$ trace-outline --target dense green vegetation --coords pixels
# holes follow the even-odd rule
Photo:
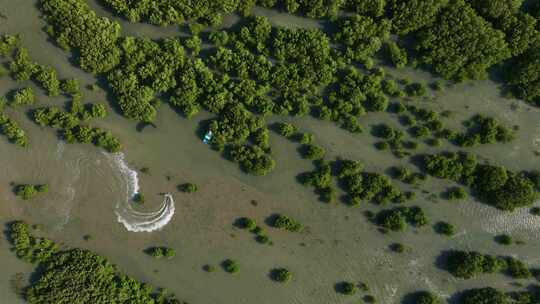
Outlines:
[[[34,279],[29,287],[24,290],[24,297],[29,304],[55,303],[87,303],[91,302],[100,304],[113,303],[145,303],[176,304],[180,303],[174,296],[166,295],[160,292],[155,292],[149,285],[141,283],[131,277],[118,273],[118,269],[104,258],[90,251],[78,248],[62,250],[51,240],[33,235],[33,231],[26,223],[18,221],[9,224],[8,235],[18,257],[28,262],[39,263],[39,269],[34,274]]]
[[[64,111],[57,107],[51,107],[39,108],[33,111],[32,115],[35,123],[43,127],[48,126],[59,130],[62,138],[69,143],[91,143],[112,153],[120,151],[121,145],[118,139],[110,132],[97,127],[88,126],[82,123],[91,120],[105,117],[107,114],[105,107],[100,104],[92,104],[82,105],[79,97],[75,95],[69,107],[68,111]]]
[[[293,232],[298,232],[302,229],[302,225],[300,223],[293,219],[285,215],[281,214],[275,216],[273,223],[272,222],[273,227],[286,230]]]
[[[276,168],[265,117],[272,115],[300,116],[309,114],[319,119],[331,121],[353,134],[363,133],[362,116],[370,112],[390,112],[396,115],[405,130],[381,124],[373,134],[381,139],[374,146],[381,150],[390,150],[397,158],[405,158],[422,144],[439,147],[445,139],[463,148],[512,141],[514,132],[491,117],[477,115],[465,122],[465,132],[455,132],[445,127],[438,113],[403,102],[430,97],[432,92],[425,83],[397,81],[375,66],[374,58],[382,52],[389,63],[398,68],[408,65],[426,67],[449,80],[485,79],[491,72],[501,73],[494,67],[509,66],[508,84],[517,96],[531,103],[540,104],[540,51],[536,19],[520,9],[522,1],[444,0],[341,0],[306,1],[302,0],[148,1],[102,0],[113,11],[133,22],[143,21],[162,26],[187,23],[191,37],[154,40],[136,37],[121,37],[118,23],[96,16],[83,0],[41,0],[42,10],[49,24],[47,31],[61,47],[72,52],[83,70],[103,76],[124,116],[143,123],[154,122],[161,100],[165,100],[188,119],[203,110],[210,112],[213,118],[201,124],[201,133],[212,131],[211,147],[238,164],[244,172],[254,175],[266,175]],[[402,204],[414,197],[415,192],[402,192],[383,174],[364,171],[362,163],[348,160],[326,161],[327,150],[313,142],[313,135],[299,132],[293,123],[278,123],[276,132],[301,144],[299,150],[302,157],[313,162],[315,170],[299,175],[301,183],[313,187],[323,201],[332,202],[336,197],[335,183],[346,192],[346,202],[351,206],[370,201],[382,205],[392,202]],[[119,141],[108,132],[88,126],[83,122],[107,115],[104,106],[82,106],[79,85],[74,81],[59,81],[53,68],[31,62],[26,49],[18,47],[17,37],[4,37],[0,42],[0,55],[14,54],[9,71],[18,82],[33,79],[53,97],[61,90],[73,99],[67,112],[55,107],[37,109],[32,114],[37,124],[57,128],[68,142],[93,143],[111,152],[120,151]],[[478,162],[474,155],[460,152],[429,155],[423,158],[423,168],[427,174],[469,186],[472,194],[484,203],[509,211],[533,204],[539,187],[529,175],[509,171],[501,166]],[[448,269],[457,277],[469,278],[482,273],[505,271],[514,278],[528,278],[531,272],[517,259],[455,251],[450,255]],[[220,31],[202,32],[204,25],[217,26],[224,15],[237,12],[246,17],[254,4],[316,18],[329,18],[328,25],[319,29],[273,27],[265,17],[245,18],[233,28]],[[420,207],[401,206],[378,211],[371,219],[384,230],[401,231],[409,224],[416,228],[430,223]],[[459,303],[510,303],[510,296],[490,288],[466,291]],[[428,176],[399,166],[395,171],[397,180],[416,188]],[[3,133],[20,145],[26,145],[25,134],[7,119],[0,119]],[[269,239],[253,219],[243,218],[237,221],[238,226],[255,234],[258,242],[267,243]],[[275,217],[273,226],[297,232],[303,226],[285,215]],[[34,99],[30,88],[14,93],[12,104],[31,105]],[[467,198],[467,191],[452,186],[444,195],[451,200]],[[450,236],[456,231],[450,223],[438,222],[435,226],[436,232]],[[418,294],[417,304],[441,303],[432,293]],[[237,261],[225,260],[222,265],[227,272],[236,273],[239,269]],[[358,287],[351,283],[342,283],[338,291],[353,295]],[[276,281],[288,281],[292,275],[287,269],[277,269],[283,278]],[[165,248],[154,247],[149,254],[166,257]],[[195,184],[183,184],[178,189],[187,192],[197,191]],[[443,86],[437,81],[430,88],[439,91]],[[395,245],[395,252],[403,252],[405,247]]]
[[[25,132],[15,121],[5,115],[2,110],[3,105],[0,100],[0,132],[6,136],[9,141],[21,147],[27,147],[29,142]]]
[[[472,251],[457,251],[455,250],[448,253],[446,264],[447,270],[457,277],[469,279],[484,273],[494,273],[503,271],[511,277],[519,279],[522,278],[530,278],[532,275],[525,263],[513,257],[498,257],[487,255]]]
[[[358,288],[354,283],[348,282],[342,282],[338,284],[337,289],[339,292],[345,295],[353,295],[357,293],[358,292]]]
[[[240,269],[237,261],[229,259],[227,259],[222,262],[222,266],[225,271],[232,274],[238,273]]]
[[[532,204],[537,196],[537,192],[533,183],[530,179],[523,175],[512,172],[503,167],[499,166],[483,164],[479,164],[475,156],[471,154],[461,152],[459,153],[445,153],[434,155],[429,155],[424,158],[424,168],[429,174],[439,178],[449,179],[472,187],[476,196],[483,202],[502,210],[512,211],[516,208],[528,206]]]
[[[428,224],[429,222],[423,211],[420,207],[415,206],[411,207],[398,207],[391,209],[383,210],[376,216],[375,220],[378,225],[387,229],[394,231],[401,231],[405,229],[407,223],[415,227],[422,227]]]

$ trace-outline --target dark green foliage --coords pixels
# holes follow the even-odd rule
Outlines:
[[[495,119],[491,117],[487,117],[478,114],[465,123],[468,127],[467,133],[458,134],[456,138],[456,143],[463,147],[469,147],[481,144],[490,144],[498,142],[506,143],[514,139],[513,131],[501,124]]]
[[[531,273],[525,264],[521,261],[514,258],[510,258],[506,259],[508,275],[509,275],[514,278],[519,279],[526,279],[531,277],[532,275]]]
[[[438,222],[435,226],[435,231],[440,234],[442,234],[448,236],[453,236],[455,233],[455,229],[453,225],[446,222]]]
[[[300,182],[304,185],[309,186],[313,186],[319,195],[321,200],[329,203],[334,201],[335,195],[334,190],[332,186],[332,179],[331,168],[330,164],[321,159],[315,161],[315,170],[311,172],[304,173],[299,176]]]
[[[495,237],[495,241],[500,244],[505,245],[510,245],[514,242],[513,241],[510,235],[503,234]]]
[[[247,145],[242,146],[238,146],[232,147],[230,152],[232,159],[236,162],[240,163],[242,169],[248,173],[255,175],[265,175],[273,170],[275,166],[275,161],[267,154],[263,150],[257,146]]]
[[[31,263],[39,263],[45,261],[55,253],[58,251],[58,246],[49,239],[33,236],[29,227],[25,222],[17,221],[10,224],[8,233],[9,233],[10,240],[14,247],[13,248],[18,258]]]
[[[361,172],[359,169],[345,174],[341,174],[341,179],[343,180],[346,191],[353,202],[366,201],[370,201],[372,200],[380,204],[383,204],[389,201],[395,200],[399,198],[401,193],[398,189],[394,187],[388,178],[380,174],[367,172]]]
[[[194,3],[187,0],[178,0],[162,2],[133,2],[125,0],[101,0],[118,14],[123,16],[131,22],[138,22],[142,21],[161,26],[166,26],[174,24],[180,24],[190,20],[196,20],[206,24],[216,25],[221,23],[222,14],[228,14],[240,9],[243,14],[249,13],[250,8],[255,1],[246,1],[232,0],[218,1],[204,0]]]
[[[271,274],[273,280],[283,283],[290,282],[288,281],[292,280],[293,274],[288,269],[282,268],[276,268],[278,269],[274,269]]]
[[[32,116],[35,122],[41,126],[47,126],[59,129],[64,139],[69,143],[77,142],[84,143],[91,143],[112,153],[120,151],[121,147],[120,141],[108,131],[98,128],[80,125],[80,119],[87,119],[102,118],[106,116],[106,111],[104,105],[94,104],[87,106],[87,110],[80,110],[84,107],[77,102],[79,101],[73,100],[71,112],[66,112],[56,107],[41,108],[34,111]]]
[[[239,227],[243,229],[245,229],[249,231],[253,231],[257,226],[256,221],[250,218],[243,217],[238,219],[235,224]]]
[[[540,43],[537,43],[522,55],[516,58],[507,76],[509,85],[511,85],[516,96],[532,104],[540,105]]]
[[[499,29],[505,33],[506,39],[513,56],[523,53],[538,37],[538,33],[535,28],[538,21],[531,15],[521,12],[520,7],[523,1],[507,0],[495,0],[491,1],[481,0],[471,0],[470,4],[480,15],[493,24],[495,28]]]
[[[400,48],[396,43],[392,41],[388,41],[385,45],[385,49],[386,55],[388,59],[392,64],[394,66],[397,68],[401,68],[406,66],[408,62],[407,52],[403,49]]]
[[[173,297],[164,297],[160,302],[155,298],[159,295],[153,294],[151,287],[122,274],[117,273],[116,267],[99,255],[83,249],[70,249],[63,251],[58,251],[58,245],[48,239],[35,236],[31,233],[30,228],[26,223],[18,221],[10,224],[8,231],[9,238],[18,257],[25,261],[39,264],[39,271],[34,272],[34,279],[29,287],[24,290],[24,296],[26,301],[31,304],[56,303],[91,303],[102,304],[117,303],[121,304],[144,303],[156,303],[171,304],[180,303]]]
[[[307,159],[312,160],[323,159],[326,153],[325,149],[314,144],[307,144],[302,146],[302,156]]]
[[[30,105],[34,104],[35,100],[35,97],[33,89],[28,87],[29,88],[23,88],[16,91],[15,92],[13,96],[13,99],[11,103],[13,105]]]
[[[275,217],[275,218],[272,224],[274,228],[275,227],[280,229],[284,229],[293,232],[298,232],[302,229],[302,225],[300,223],[293,219],[285,215],[281,214],[280,214]]]
[[[484,287],[486,288],[472,289],[466,290],[462,295],[460,299],[460,304],[510,304],[508,297],[502,292],[490,287]]]
[[[181,185],[180,184],[179,189],[182,191],[188,193],[193,193],[198,191],[198,186],[192,183],[185,183]]]
[[[406,227],[406,219],[401,210],[396,208],[397,209],[386,210],[379,213],[376,218],[377,224],[387,229],[394,231],[403,231]]]
[[[535,207],[531,208],[530,213],[531,211],[531,214],[538,216],[540,216],[540,207]]]
[[[61,88],[64,93],[71,95],[71,96],[80,95],[80,88],[79,81],[76,79],[72,78],[70,79],[66,79],[61,82]]]
[[[389,247],[391,251],[392,251],[396,253],[404,253],[406,249],[406,248],[403,244],[399,243],[392,243]]]
[[[408,95],[414,97],[418,97],[425,96],[427,92],[427,87],[425,84],[421,83],[413,83],[406,86],[405,89]]]
[[[123,114],[129,118],[147,122],[152,121],[156,114],[156,110],[153,103],[156,94],[165,93],[177,85],[174,75],[184,65],[184,50],[180,42],[176,39],[166,39],[159,42],[155,42],[145,38],[126,37],[121,43],[122,59],[119,66],[113,70],[108,75],[109,84],[117,98]]]
[[[297,132],[297,128],[293,124],[287,123],[281,123],[279,124],[278,125],[278,130],[279,134],[283,136],[288,138],[295,134]]]
[[[357,293],[358,292],[358,288],[357,287],[354,283],[348,282],[342,282],[338,284],[338,291],[343,294],[346,295],[353,295]]]
[[[448,3],[448,0],[388,0],[388,10],[391,18],[393,29],[397,34],[405,34],[416,31],[431,24],[435,19],[440,10]]]
[[[527,177],[513,173],[502,167],[489,165],[478,165],[476,159],[473,155],[464,153],[450,153],[446,154],[432,155],[426,157],[424,161],[425,168],[428,173],[436,177],[450,179],[473,187],[476,191],[475,195],[482,201],[499,209],[508,211],[512,211],[516,208],[528,206],[532,204],[537,196],[534,185]]]
[[[377,21],[368,16],[354,15],[353,17],[345,18],[339,21],[338,26],[339,30],[334,36],[334,40],[341,43],[345,46],[345,56],[350,59],[363,62],[374,55],[382,46],[382,43],[389,38],[391,23],[384,19]]]
[[[165,258],[169,259],[173,258],[176,254],[176,253],[173,248],[165,247],[151,247],[147,249],[146,248],[145,253],[155,258]]]
[[[51,26],[50,32],[54,37],[59,45],[65,49],[77,49],[79,65],[86,71],[94,73],[102,73],[110,70],[120,62],[120,49],[115,45],[120,33],[120,27],[117,22],[113,22],[108,19],[99,17],[90,9],[85,1],[79,0],[41,0],[41,8]]]
[[[29,56],[27,48],[19,47],[16,51],[12,61],[11,61],[9,66],[12,76],[15,80],[19,82],[26,81],[32,78],[38,70],[38,65],[32,61]]]
[[[452,0],[449,5],[442,9],[438,17],[431,27],[421,30],[418,35],[418,41],[416,48],[422,55],[421,60],[425,63],[432,66],[433,70],[447,79],[477,79],[486,77],[486,70],[493,65],[509,57],[510,51],[506,42],[504,33],[492,28],[491,24],[482,18],[463,0]]]
[[[40,65],[37,69],[35,76],[35,80],[40,84],[40,86],[44,88],[49,96],[58,96],[60,92],[60,82],[57,77],[56,70],[52,67]]]
[[[237,262],[233,260],[229,259],[222,261],[222,265],[225,271],[229,273],[234,274],[239,272],[239,266]]]
[[[10,55],[13,51],[20,43],[20,37],[17,35],[3,35],[1,36],[0,37],[0,56],[4,57]]]
[[[456,181],[462,181],[466,184],[472,184],[471,180],[474,181],[474,177],[473,175],[477,165],[477,161],[475,155],[464,153],[450,153],[446,154],[430,155],[425,158],[424,163],[426,171],[430,174],[439,178],[450,179]]]
[[[43,184],[44,185],[36,185],[20,184],[15,187],[15,194],[24,200],[28,200],[32,199],[38,195],[40,193],[47,193],[48,191],[48,186]]]
[[[9,141],[21,147],[28,147],[28,139],[24,130],[22,130],[18,124],[13,120],[8,117],[1,111],[2,105],[0,105],[0,133],[4,134],[7,137]]]
[[[133,200],[135,203],[144,204],[145,202],[145,197],[142,192],[141,194],[140,192],[134,195]]]
[[[459,187],[455,187],[448,189],[448,191],[446,193],[446,197],[450,200],[461,200],[467,198],[467,193],[463,188]]]
[[[450,273],[459,278],[469,279],[483,273],[493,273],[498,272],[506,268],[506,262],[503,260],[489,255],[485,255],[472,251],[468,252],[464,251],[452,251],[448,254],[447,261],[447,268]]]
[[[429,222],[421,208],[414,206],[416,207],[399,207],[382,211],[377,215],[376,220],[377,224],[387,229],[394,231],[401,231],[405,229],[407,223],[408,223],[416,227],[421,227],[427,225]]]
[[[413,304],[442,304],[442,303],[439,297],[432,293],[427,291],[421,291],[413,294],[413,298],[414,300]]]

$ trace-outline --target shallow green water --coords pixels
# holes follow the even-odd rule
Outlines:
[[[29,133],[30,147],[25,150],[15,147],[0,136],[0,222],[22,219],[42,226],[43,233],[66,245],[88,248],[106,256],[128,274],[176,293],[182,299],[195,304],[261,303],[359,303],[360,297],[340,296],[334,290],[334,284],[343,280],[367,282],[379,303],[397,303],[404,293],[421,289],[428,289],[445,296],[468,287],[489,285],[509,289],[514,289],[503,275],[487,275],[467,281],[457,280],[435,267],[434,262],[441,250],[452,248],[475,249],[488,253],[517,256],[535,266],[540,266],[540,221],[523,212],[507,215],[471,200],[464,202],[430,201],[427,194],[420,194],[414,203],[423,207],[433,223],[442,220],[454,223],[458,230],[457,235],[451,239],[436,235],[430,227],[383,235],[361,215],[363,211],[378,208],[370,205],[353,208],[341,204],[329,205],[318,202],[316,195],[296,182],[296,174],[312,169],[310,162],[300,159],[296,144],[272,133],[271,142],[277,164],[276,170],[265,177],[246,176],[235,165],[209,149],[196,135],[198,122],[209,117],[203,114],[192,120],[183,119],[163,104],[156,121],[156,127],[137,132],[134,123],[114,114],[97,124],[110,130],[121,139],[130,168],[150,167],[150,174],[139,174],[141,189],[148,199],[142,210],[156,210],[162,201],[161,193],[172,192],[176,203],[176,211],[171,222],[159,231],[148,233],[129,232],[116,220],[115,207],[125,199],[127,186],[108,156],[92,146],[63,144],[57,140],[53,130],[38,128],[20,112],[7,112]],[[540,130],[539,111],[514,100],[500,98],[497,85],[489,81],[454,86],[434,95],[433,101],[421,102],[428,108],[455,111],[453,118],[444,120],[445,124],[459,129],[461,121],[479,112],[496,117],[508,126],[518,125],[520,130],[515,141],[506,145],[489,145],[470,150],[515,170],[540,168],[540,158],[533,153],[540,150]],[[47,40],[35,1],[24,0],[13,2],[0,0],[0,11],[9,17],[0,21],[1,32],[20,33],[32,57],[39,62],[54,66],[62,77],[76,77],[86,85],[96,82],[94,78],[72,66],[67,55]],[[368,170],[382,172],[391,166],[406,163],[372,147],[375,139],[368,134],[353,135],[330,123],[304,118],[294,120],[301,130],[315,133],[316,142],[327,148],[329,156],[363,160]],[[274,246],[258,244],[249,233],[235,229],[232,224],[237,217],[249,216],[261,223],[272,213],[286,213],[307,226],[303,233],[293,234],[266,228]],[[9,244],[3,238],[0,242],[0,265],[5,272],[0,278],[0,294],[7,303],[23,303],[13,291],[11,280],[19,273],[29,274],[31,266],[17,260],[8,250]],[[50,193],[30,202],[18,200],[13,194],[9,182],[50,184]],[[147,25],[121,23],[125,34],[155,37],[177,35],[180,31],[174,27],[164,29]],[[217,264],[228,257],[240,262],[240,273],[232,276],[221,271],[206,273],[200,268],[205,264]],[[143,254],[143,248],[164,245],[177,249],[177,257],[169,261],[156,261]],[[287,285],[274,284],[267,276],[273,267],[288,267],[296,277]],[[495,234],[507,232],[527,243],[519,246],[503,247],[492,242]],[[383,122],[399,126],[394,116],[387,114],[370,114],[361,121],[364,127]],[[260,10],[271,18],[275,24],[309,25],[306,20]],[[393,76],[431,81],[429,74],[410,70],[390,71]],[[447,182],[432,179],[419,188],[437,194],[446,188]],[[177,193],[176,186],[187,181],[196,183],[201,190],[194,194]],[[105,92],[84,90],[85,102],[107,101]],[[406,243],[412,249],[401,255],[391,253],[387,246],[394,242]],[[2,77],[0,84],[1,95],[20,85]],[[40,96],[40,103],[63,105],[65,99]],[[435,150],[422,143],[422,153],[455,148],[447,145]],[[95,236],[91,241],[83,241],[84,234]],[[107,14],[93,2],[93,7],[101,14]],[[258,200],[258,206],[251,205],[252,200]],[[403,190],[408,186],[397,183]]]

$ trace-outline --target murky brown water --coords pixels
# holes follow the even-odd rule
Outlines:
[[[19,111],[9,110],[8,114],[28,132],[31,147],[21,150],[0,137],[0,222],[19,219],[42,225],[45,234],[68,245],[88,248],[106,256],[123,270],[139,279],[168,289],[190,303],[200,304],[257,303],[359,303],[360,296],[347,297],[336,294],[333,285],[342,280],[367,282],[379,303],[397,303],[403,294],[420,289],[428,289],[445,296],[467,287],[489,285],[511,289],[509,282],[503,275],[488,275],[469,281],[457,280],[434,266],[435,259],[442,249],[455,248],[475,249],[494,254],[515,254],[533,266],[540,266],[540,220],[523,212],[507,215],[473,201],[461,202],[431,201],[421,194],[414,203],[424,207],[432,222],[443,220],[454,223],[459,232],[451,239],[436,235],[430,227],[383,235],[361,215],[364,210],[378,208],[368,205],[352,208],[340,204],[328,205],[318,202],[316,195],[296,182],[296,174],[312,169],[310,162],[300,159],[296,145],[272,133],[271,140],[277,163],[276,171],[264,177],[248,176],[203,144],[195,134],[199,120],[210,117],[203,114],[192,120],[183,119],[163,104],[156,121],[157,128],[137,132],[134,123],[114,114],[98,124],[113,131],[123,142],[126,162],[133,168],[150,167],[150,174],[139,174],[140,186],[148,199],[141,211],[157,210],[162,202],[162,193],[173,192],[176,208],[174,217],[162,230],[149,233],[128,232],[117,220],[116,207],[126,199],[127,184],[107,155],[90,145],[69,145],[59,142],[52,129],[41,129],[31,122]],[[540,148],[540,130],[539,111],[515,100],[501,99],[496,83],[486,81],[454,86],[436,94],[434,100],[421,103],[433,109],[455,111],[454,118],[444,120],[447,125],[459,129],[461,121],[478,112],[494,116],[509,126],[518,125],[520,130],[515,141],[506,145],[489,145],[471,150],[514,170],[540,168],[540,158],[532,153]],[[67,55],[47,40],[35,1],[26,0],[14,1],[0,0],[0,11],[9,17],[0,21],[1,32],[20,33],[33,59],[54,66],[61,77],[76,77],[85,85],[96,82],[94,78],[72,66]],[[368,133],[353,135],[329,123],[307,118],[293,119],[300,129],[315,134],[316,142],[326,147],[330,156],[364,160],[368,170],[382,172],[390,166],[406,163],[373,148],[374,139]],[[287,213],[307,226],[303,233],[293,234],[266,228],[274,246],[257,244],[250,233],[233,228],[232,223],[237,217],[250,216],[262,224],[266,217],[277,212]],[[17,260],[8,250],[10,244],[0,239],[0,265],[4,273],[0,278],[0,295],[9,303],[23,303],[13,291],[10,282],[19,273],[29,273],[31,266]],[[50,193],[31,201],[22,201],[13,195],[10,182],[50,184]],[[155,37],[178,35],[177,27],[162,28],[121,22],[125,34]],[[205,264],[217,264],[225,258],[235,258],[240,264],[240,273],[232,276],[221,271],[206,273],[200,268]],[[165,245],[177,249],[177,257],[169,261],[156,261],[146,256],[141,250],[155,245]],[[314,26],[311,21],[259,9],[279,25]],[[268,277],[269,270],[275,267],[288,267],[296,277],[287,285],[274,284]],[[493,243],[493,235],[506,231],[527,244],[503,247]],[[394,116],[387,114],[369,114],[362,123],[367,131],[372,124],[383,122],[399,126]],[[430,81],[430,75],[409,70],[388,71],[395,76]],[[188,181],[196,183],[201,190],[193,195],[176,192],[176,185]],[[436,194],[446,188],[445,182],[432,179],[420,187]],[[403,255],[392,254],[387,248],[392,242],[402,242],[412,249]],[[84,90],[85,100],[91,102],[106,101],[105,92]],[[4,77],[0,81],[0,95],[21,86]],[[40,103],[62,105],[65,99],[40,96]],[[436,149],[421,144],[422,152],[454,148],[449,145]],[[82,239],[86,233],[95,237],[90,242]],[[101,14],[108,14],[92,2],[93,7]],[[258,200],[258,206],[253,206],[250,200]]]

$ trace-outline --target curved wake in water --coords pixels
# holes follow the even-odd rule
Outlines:
[[[123,153],[116,153],[114,154],[107,154],[113,165],[117,168],[121,178],[127,186],[125,198],[117,204],[115,211],[118,222],[123,224],[128,231],[137,232],[150,232],[159,230],[169,223],[175,212],[175,207],[174,200],[171,194],[165,194],[162,204],[157,211],[149,212],[142,212],[134,210],[131,202],[134,196],[139,193],[139,181],[137,172],[129,167],[125,161],[125,157]]]

